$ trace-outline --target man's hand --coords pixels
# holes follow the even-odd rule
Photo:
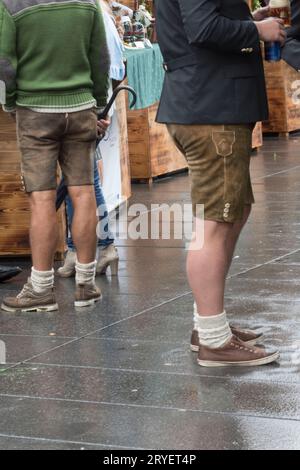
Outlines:
[[[109,119],[108,117],[104,120],[105,119],[100,120],[97,122],[98,138],[103,138],[111,123],[110,117]]]
[[[258,22],[264,20],[270,16],[270,7],[268,6],[266,7],[257,9],[253,14],[254,20]]]
[[[285,44],[286,38],[286,31],[284,25],[284,21],[278,18],[271,18],[258,22],[254,22],[257,28],[259,33],[260,39],[265,42],[280,42],[282,46]]]

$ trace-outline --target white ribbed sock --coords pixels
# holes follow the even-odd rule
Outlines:
[[[227,341],[231,339],[232,335],[231,329],[227,320],[226,311],[218,315],[212,316],[201,316],[195,313],[194,319],[196,328],[199,334],[200,344],[207,347],[212,348],[219,348],[223,346]]]
[[[31,281],[34,291],[40,293],[44,292],[48,289],[54,287],[54,268],[50,271],[39,271],[32,267],[31,274]]]
[[[80,263],[77,261],[75,266],[76,272],[76,284],[89,284],[95,282],[96,271],[96,267],[97,263],[96,261],[90,262],[92,263],[84,264]]]
[[[193,311],[194,325],[194,329],[197,330],[198,328],[198,315],[199,317],[198,313],[197,306],[196,302],[194,302],[193,307]]]

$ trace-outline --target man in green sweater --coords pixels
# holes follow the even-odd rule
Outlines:
[[[0,90],[5,90],[3,108],[16,117],[18,138],[22,157],[22,177],[25,189],[29,196],[31,211],[31,222],[30,235],[33,265],[30,279],[18,296],[3,299],[2,307],[5,311],[52,311],[58,308],[53,287],[54,283],[53,260],[57,242],[57,230],[55,204],[57,180],[57,163],[60,164],[74,208],[72,233],[77,250],[75,305],[81,307],[92,304],[101,298],[101,291],[95,286],[96,216],[96,204],[93,183],[93,162],[97,133],[97,112],[107,104],[109,57],[102,14],[97,0],[0,0]]]

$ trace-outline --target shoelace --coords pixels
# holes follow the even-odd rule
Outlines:
[[[29,285],[27,284],[25,284],[22,290],[17,296],[16,298],[19,299],[25,294],[31,290]]]

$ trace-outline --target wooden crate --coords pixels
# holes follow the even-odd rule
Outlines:
[[[263,140],[262,123],[260,122],[258,123],[257,123],[254,129],[252,139],[252,148],[255,149],[261,148],[263,144]]]
[[[128,111],[128,128],[129,150],[132,180],[147,180],[151,182],[152,178],[188,168],[187,163],[183,155],[178,151],[169,134],[165,125],[156,123],[155,119],[157,111],[157,103],[149,108],[141,110],[132,111]]]
[[[298,95],[298,102],[295,100],[297,87],[299,90],[300,78],[300,73],[290,66],[284,61],[283,61],[273,63],[265,61],[264,65],[266,78],[270,115],[270,119],[263,124],[263,133],[281,133],[285,134],[300,129],[300,111],[299,92]]]
[[[29,208],[27,195],[22,190],[22,186],[20,176],[20,156],[17,145],[16,136],[15,125],[10,116],[0,110],[0,256],[19,256],[30,255],[30,251],[28,231],[30,220]],[[58,212],[59,234],[59,241],[57,249],[57,259],[61,259],[65,249],[65,226],[64,207]]]

